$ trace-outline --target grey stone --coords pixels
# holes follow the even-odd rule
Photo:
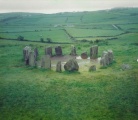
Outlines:
[[[57,62],[56,68],[56,72],[61,72],[62,71],[62,67],[61,62],[62,61]]]
[[[76,60],[75,59],[71,59],[64,65],[64,69],[67,71],[78,71],[79,70],[79,66]]]
[[[46,48],[45,49],[45,55],[50,55],[51,58],[52,56],[52,47],[48,47]]]
[[[131,65],[127,64],[122,64],[121,67],[122,70],[129,70],[133,67]]]
[[[71,47],[71,51],[70,55],[74,56],[78,55],[76,53],[76,48],[73,44]]]
[[[101,57],[100,64],[103,66],[107,66],[113,62],[113,58],[114,58],[112,50],[108,50],[108,52],[104,51],[103,52]]]
[[[31,51],[31,47],[30,46],[26,46],[23,50],[23,57],[26,65],[29,65],[29,54]]]
[[[32,50],[29,54],[29,65],[33,67],[34,66],[36,65],[36,60],[35,55],[33,51]]]
[[[51,69],[51,60],[49,55],[44,55],[41,60],[41,68],[47,69]]]
[[[38,54],[39,56],[38,49],[36,47],[34,50],[35,57],[37,61]]]
[[[109,63],[112,63],[114,58],[113,53],[113,51],[112,50],[108,50]]]
[[[96,71],[96,67],[97,66],[93,65],[89,68],[89,71]]]
[[[93,45],[90,49],[90,59],[97,59],[98,57],[98,46],[96,44],[94,47]]]
[[[61,46],[57,46],[56,48],[55,46],[55,50],[56,56],[62,56],[62,50]]]
[[[88,56],[87,52],[85,52],[81,54],[81,58],[83,59],[87,59],[88,57]]]

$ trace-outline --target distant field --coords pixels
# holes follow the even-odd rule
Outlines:
[[[41,36],[45,41],[47,37],[48,38],[52,38],[52,42],[67,43],[72,43],[74,39],[75,40],[83,40],[81,39],[93,40],[100,39],[97,37],[102,37],[101,40],[105,40],[111,37],[113,38],[114,37],[119,35],[123,33],[129,32],[133,33],[134,32],[138,32],[138,14],[137,16],[138,9],[136,8],[132,8],[128,9],[114,9],[106,11],[84,12],[65,13],[51,14],[43,14],[21,13],[14,13],[0,14],[0,37],[5,38],[13,39],[11,38],[17,39],[17,37],[21,35],[22,36],[27,40],[34,41],[40,41]]]

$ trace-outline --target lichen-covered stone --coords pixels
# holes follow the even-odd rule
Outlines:
[[[79,70],[79,66],[76,60],[75,59],[71,59],[64,65],[64,69],[67,71],[78,71]]]
[[[100,62],[101,65],[105,67],[106,66],[107,66],[113,62],[113,54],[112,50],[108,50],[107,52],[105,51],[103,51]]]

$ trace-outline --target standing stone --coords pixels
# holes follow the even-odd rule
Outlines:
[[[56,66],[56,72],[61,72],[62,70],[62,68],[61,61],[59,61]]]
[[[32,50],[29,54],[29,65],[33,67],[34,66],[36,65],[36,60],[35,55],[33,51]]]
[[[52,47],[48,47],[46,48],[45,49],[45,55],[50,55],[48,56],[52,57]]]
[[[79,70],[79,66],[76,60],[75,59],[71,59],[64,65],[64,69],[67,71],[78,71]]]
[[[112,50],[108,50],[108,52],[104,51],[103,52],[102,56],[101,57],[100,63],[102,66],[106,66],[112,63],[113,61],[113,54]]]
[[[49,55],[44,55],[41,60],[41,68],[47,69],[51,69],[51,60]]]
[[[38,54],[39,56],[38,49],[36,47],[34,50],[35,57],[37,61]]]
[[[95,59],[98,58],[98,46],[96,44],[94,47],[93,45],[90,49],[90,57],[91,59]]]
[[[73,44],[71,47],[71,51],[70,55],[74,56],[78,55],[76,53],[76,48]]]
[[[97,66],[93,65],[89,68],[89,71],[96,71],[96,67]]]
[[[87,59],[88,57],[87,52],[85,52],[81,54],[81,58],[83,59]]]
[[[113,55],[113,51],[112,50],[108,50],[109,63],[112,63],[113,61],[114,56]]]
[[[62,50],[61,46],[57,46],[56,48],[55,46],[55,52],[57,56],[62,56]]]
[[[31,51],[31,47],[30,46],[26,46],[23,50],[23,57],[26,65],[29,65],[29,54]]]

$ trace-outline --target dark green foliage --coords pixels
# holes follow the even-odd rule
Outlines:
[[[47,43],[52,43],[52,39],[51,38],[47,38]]]
[[[24,37],[22,36],[18,36],[18,38],[16,38],[20,41],[23,41],[24,39]]]

